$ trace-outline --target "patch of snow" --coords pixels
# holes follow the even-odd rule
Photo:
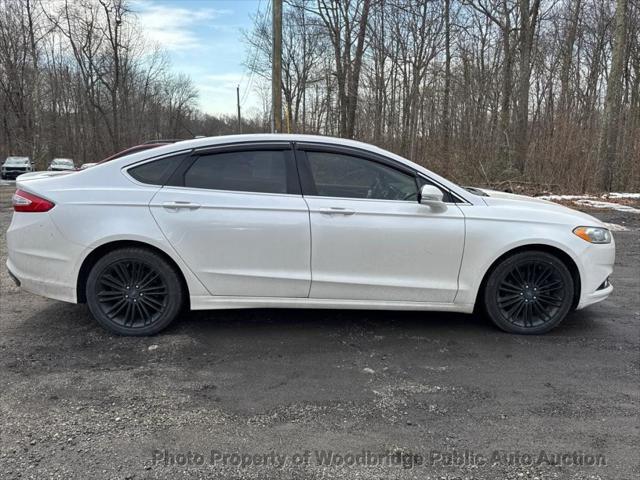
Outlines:
[[[640,209],[628,206],[610,202],[607,202],[583,198],[574,201],[574,203],[601,209],[609,209],[623,212],[632,213],[640,213]]]
[[[630,230],[626,227],[622,225],[611,223],[604,223],[605,227],[611,231],[627,231]]]
[[[611,192],[611,193],[603,195],[603,198],[630,199],[640,199],[640,193],[618,192]]]
[[[544,200],[552,200],[550,201],[559,200],[574,200],[590,198],[596,198],[595,196],[585,195],[556,195],[550,194],[552,195],[545,195],[537,197],[536,198]]]

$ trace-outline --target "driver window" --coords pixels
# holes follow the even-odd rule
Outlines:
[[[307,151],[307,158],[318,196],[390,200],[417,201],[418,194],[416,181],[414,177],[382,164],[361,158],[337,153]]]

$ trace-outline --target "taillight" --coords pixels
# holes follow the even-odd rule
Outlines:
[[[46,212],[52,209],[55,204],[45,199],[19,189],[18,189],[12,197],[12,202],[15,212]]]

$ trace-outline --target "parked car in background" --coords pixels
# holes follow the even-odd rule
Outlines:
[[[73,160],[65,158],[54,158],[50,164],[48,168],[49,171],[66,171],[75,170],[75,165]]]
[[[153,141],[149,141],[142,144],[131,147],[119,152],[112,155],[97,163],[102,163],[136,153],[158,147],[174,143],[180,140],[155,140]]]
[[[88,168],[92,167],[98,164],[98,162],[92,162],[90,163],[84,163],[80,166],[79,170],[84,170]]]
[[[14,179],[19,175],[33,171],[33,166],[31,162],[29,157],[19,156],[10,156],[6,158],[6,159],[1,168],[1,179]]]
[[[242,135],[189,140],[129,155],[74,175],[55,174],[18,177],[12,222],[7,233],[8,268],[17,283],[30,292],[73,303],[86,303],[96,320],[111,331],[127,335],[154,335],[176,319],[183,307],[196,309],[259,308],[340,308],[470,312],[483,309],[499,328],[513,333],[542,334],[559,324],[570,311],[607,299],[613,288],[609,281],[615,258],[615,243],[605,224],[588,215],[550,202],[500,192],[466,189],[408,160],[374,146],[349,140],[305,135]]]

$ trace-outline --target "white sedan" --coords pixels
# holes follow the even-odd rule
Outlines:
[[[609,280],[616,252],[611,234],[598,219],[563,206],[522,196],[461,187],[412,162],[374,146],[347,140],[315,136],[267,134],[204,138],[179,142],[118,158],[75,173],[41,174],[18,179],[13,218],[7,234],[8,268],[14,280],[27,291],[66,302],[87,303],[96,320],[111,331],[127,335],[151,335],[168,326],[183,309],[217,309],[266,307],[379,309],[465,312],[483,311],[504,331],[528,334],[544,333],[560,323],[570,311],[604,300],[613,291]]]

